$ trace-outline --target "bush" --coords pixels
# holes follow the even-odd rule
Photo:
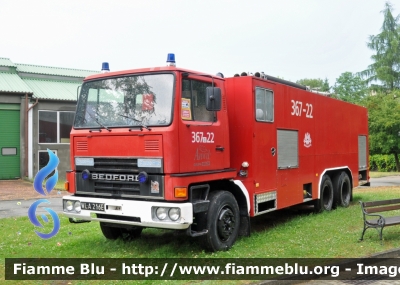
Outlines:
[[[396,166],[395,160],[393,155],[381,155],[375,154],[377,155],[370,155],[369,159],[370,163],[370,170],[373,171],[386,172],[397,171]]]

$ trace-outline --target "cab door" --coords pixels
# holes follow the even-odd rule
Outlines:
[[[228,145],[225,145],[224,132],[223,126],[218,118],[218,112],[206,110],[206,88],[212,86],[212,82],[199,78],[193,78],[187,77],[182,80],[181,87],[181,97],[179,98],[180,114],[179,140],[180,150],[180,172],[197,172],[218,170],[224,168],[224,162],[229,155],[229,150]]]

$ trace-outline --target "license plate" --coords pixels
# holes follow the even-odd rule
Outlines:
[[[81,209],[84,210],[104,211],[105,211],[105,208],[104,203],[99,203],[85,202],[81,202]]]

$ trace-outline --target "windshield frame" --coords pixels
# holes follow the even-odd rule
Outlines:
[[[132,73],[123,74],[107,77],[107,76],[86,81],[81,86],[76,108],[73,125],[73,129],[97,129],[104,128],[108,130],[115,128],[135,128],[161,127],[165,127],[169,126],[173,123],[176,92],[176,73],[171,71],[162,71],[160,72],[154,72]],[[86,91],[85,85],[119,78],[137,77],[157,75],[172,75],[171,91],[167,92],[173,96],[169,98],[170,102],[170,110],[169,117],[166,121],[166,123],[143,123],[143,121],[138,120],[133,117],[129,117],[129,114],[123,113],[116,113],[116,115],[130,119],[131,119],[131,123],[122,124],[120,125],[109,125],[103,120],[104,116],[96,112],[94,112],[96,119],[93,118],[93,114],[90,114],[87,107],[87,103],[89,98],[89,94],[86,95],[86,99],[82,101],[82,95],[84,91]],[[95,123],[88,125],[86,124],[79,126],[78,120],[86,120],[87,114]],[[132,123],[134,120],[138,123]],[[126,94],[125,93],[124,99],[125,101]],[[125,105],[124,101],[123,105]]]

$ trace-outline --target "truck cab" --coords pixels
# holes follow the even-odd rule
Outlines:
[[[73,221],[99,221],[103,233],[107,238],[115,239],[125,234],[139,236],[143,228],[150,227],[187,230],[188,234],[194,236],[207,234],[206,224],[197,227],[194,218],[208,211],[210,183],[230,179],[236,177],[236,170],[230,167],[229,128],[223,78],[204,74],[171,66],[103,73],[86,78],[80,90],[74,123],[71,133],[71,170],[67,172],[67,188],[73,195],[64,198],[64,213]]]

